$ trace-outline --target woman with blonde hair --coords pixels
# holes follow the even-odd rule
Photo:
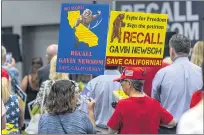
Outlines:
[[[20,134],[19,128],[20,130],[23,127],[24,123],[24,112],[23,107],[19,98],[15,95],[11,93],[11,83],[8,72],[3,68],[2,69],[2,77],[1,75],[2,83],[2,98],[4,105],[6,109],[6,119],[7,123],[11,124],[14,126],[11,128],[16,130],[10,133],[11,134]]]
[[[204,51],[204,41],[198,41],[195,45],[192,52],[191,62],[199,66],[201,66],[203,61]]]

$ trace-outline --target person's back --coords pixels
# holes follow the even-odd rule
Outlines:
[[[193,94],[197,89],[201,89],[202,87],[202,79],[201,68],[190,62],[187,57],[183,57],[185,58],[179,58],[171,65],[162,69],[158,72],[158,76],[161,74],[160,78],[162,78],[161,82],[161,86],[160,101],[163,107],[173,114],[176,120],[179,120],[182,114],[188,110],[189,108],[190,101]]]
[[[81,97],[84,98],[83,94],[89,97],[94,99],[96,102],[94,112],[94,114],[96,118],[96,126],[98,127],[107,129],[107,123],[114,110],[111,105],[111,104],[113,101],[113,91],[120,89],[120,83],[116,82],[113,82],[114,79],[120,77],[120,72],[116,70],[106,70],[104,75],[99,76],[91,80],[87,85],[84,90],[81,94]],[[87,106],[86,102],[83,102],[82,106],[82,110],[86,112],[87,112]],[[84,101],[83,98],[82,100]]]
[[[39,134],[77,134],[93,134],[94,132],[93,126],[92,125],[88,117],[84,112],[80,111],[76,111],[72,113],[67,113],[63,115],[59,115],[45,114],[41,118],[39,122]]]
[[[166,125],[170,122],[172,121],[173,117],[163,108],[161,106],[159,102],[147,96],[143,96],[145,97],[132,97],[122,100],[119,101],[116,107],[117,111],[117,112],[114,113],[117,115],[121,115],[117,118],[121,119],[118,121],[122,121],[122,127],[119,132],[121,134],[157,134],[160,124],[162,124]],[[108,125],[114,125],[112,122],[115,117],[111,117],[113,118],[109,121]],[[116,126],[115,129],[117,129]]]
[[[47,66],[42,67],[38,70],[38,74],[39,86],[41,86],[41,84],[45,81],[49,79],[50,69],[50,64],[45,65]]]
[[[20,118],[20,113],[19,104],[18,97],[14,95],[10,95],[9,99],[5,102],[7,103],[4,103],[6,110],[6,119],[7,123],[13,124],[15,128],[16,129],[17,129],[21,126],[19,126]]]
[[[159,101],[163,107],[169,111],[174,117],[177,121],[178,121],[183,113],[189,109],[189,107],[190,101],[192,96],[195,91],[201,89],[203,85],[201,68],[198,66],[190,62],[188,58],[191,46],[191,40],[183,35],[179,34],[174,34],[171,38],[169,42],[170,51],[169,51],[171,59],[174,63],[162,69],[158,72],[157,73],[153,81],[152,86],[152,97]],[[176,130],[171,130],[173,131],[172,133]]]

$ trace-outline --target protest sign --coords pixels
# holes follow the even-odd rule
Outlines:
[[[188,37],[192,40],[192,45],[199,40],[204,40],[204,15],[203,13],[204,1],[142,1],[136,0],[138,1],[132,0],[124,0],[122,1],[114,1],[113,4],[113,9],[118,11],[139,12],[155,13],[168,14],[168,19],[167,32],[175,32],[179,34],[182,34]]]
[[[59,45],[57,62],[57,66],[56,68],[57,72],[69,73],[74,74],[90,74],[97,75],[104,74],[105,60],[105,56],[107,40],[108,23],[109,13],[109,5],[104,5],[96,4],[98,5],[90,4],[62,4],[61,15],[60,27],[59,38]]]
[[[112,11],[110,20],[108,36],[108,43],[106,53],[106,64],[110,66],[161,66],[164,50],[165,38],[167,26],[167,21],[168,15],[164,14],[138,13],[140,12],[128,12]]]
[[[129,97],[129,96],[126,95],[123,90],[116,90],[114,91],[113,92],[113,96],[116,98],[113,98],[117,100],[116,101],[123,99],[125,99]]]
[[[20,104],[24,107],[24,111],[25,109],[27,98],[27,94],[17,85],[15,85],[15,90],[16,94],[20,99]]]

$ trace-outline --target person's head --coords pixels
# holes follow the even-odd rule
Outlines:
[[[2,83],[1,86],[2,84],[2,98],[4,103],[7,103],[5,102],[9,99],[11,92],[11,83],[8,72],[3,68],[2,69],[1,74],[2,74],[1,78],[2,80],[1,79]]]
[[[45,101],[45,106],[48,113],[55,114],[59,114],[70,113],[76,110],[79,95],[78,91],[79,89],[76,83],[70,80],[60,80],[58,81],[57,81],[53,84],[49,94],[46,100]]]
[[[198,41],[194,46],[192,53],[191,62],[199,66],[201,66],[203,61],[204,51],[204,41]]]
[[[69,78],[69,76],[68,78],[69,74],[63,73],[57,73],[56,70],[57,56],[54,56],[51,61],[50,64],[50,72],[49,79],[52,80],[68,80]]]
[[[108,70],[118,70],[118,66],[105,66],[105,69]]]
[[[46,51],[46,55],[48,62],[49,64],[51,60],[56,54],[57,56],[58,49],[58,45],[56,44],[52,44],[48,46]]]
[[[91,18],[92,16],[92,11],[89,9],[85,9],[82,15],[83,17],[87,19],[87,18]]]
[[[31,76],[32,80],[31,78],[32,84],[35,88],[39,87],[38,80],[38,73],[39,67],[40,69],[43,65],[43,62],[41,57],[35,57],[37,58],[32,58],[32,63],[31,74],[32,78]]]
[[[1,54],[2,52],[1,56],[2,60],[2,64],[4,64],[6,61],[6,56],[7,52],[6,48],[2,45]]]
[[[183,35],[179,34],[176,34],[172,36],[169,42],[170,50],[170,56],[173,62],[177,57],[187,57],[189,54],[191,46],[191,42],[189,38],[188,38]]]
[[[126,67],[123,71],[121,77],[113,81],[117,81],[121,83],[122,88],[126,95],[127,94],[129,96],[133,93],[142,93],[143,91],[144,80],[145,72],[143,68],[139,67]]]

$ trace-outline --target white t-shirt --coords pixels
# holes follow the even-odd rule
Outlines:
[[[4,116],[6,114],[6,110],[3,102],[2,100],[2,115],[0,116]]]
[[[203,102],[204,100],[201,100],[199,104],[185,113],[184,114],[181,118],[178,124],[177,130],[177,134],[202,134],[204,133],[203,128]]]

